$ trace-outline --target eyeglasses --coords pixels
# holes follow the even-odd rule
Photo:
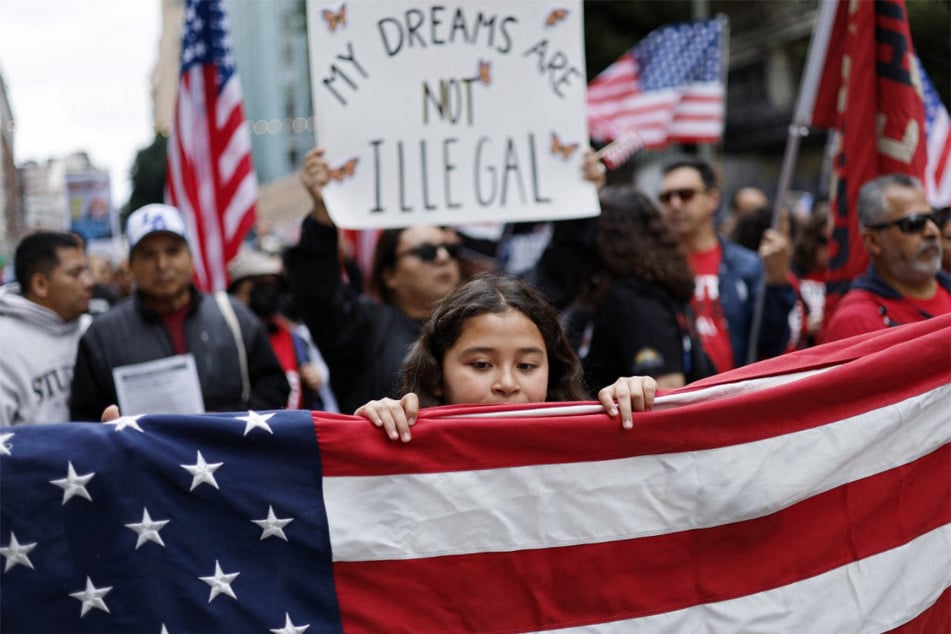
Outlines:
[[[661,192],[658,197],[663,204],[668,204],[674,196],[678,197],[683,203],[688,203],[698,194],[707,191],[694,188],[682,188]]]
[[[902,233],[907,234],[921,233],[925,228],[928,222],[930,221],[940,228],[941,226],[940,214],[933,212],[931,213],[916,213],[894,220],[873,225],[868,225],[866,228],[874,230],[884,229],[893,226],[897,226]]]
[[[409,255],[413,255],[425,262],[433,262],[438,256],[438,252],[440,248],[445,250],[450,257],[454,259],[457,258],[460,252],[460,244],[448,243],[439,244],[427,243],[423,243],[409,250],[397,254],[397,258]]]

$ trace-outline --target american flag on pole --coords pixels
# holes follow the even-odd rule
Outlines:
[[[672,142],[695,143],[719,141],[723,132],[726,55],[728,27],[726,18],[721,16],[711,20],[665,26],[655,30],[596,77],[588,84],[587,103],[589,128],[592,138],[599,141],[608,141],[630,132],[637,132],[647,149],[660,149]]]
[[[227,285],[227,264],[236,254],[244,238],[255,222],[257,183],[252,163],[250,137],[243,110],[242,93],[233,55],[223,0],[186,0],[181,71],[175,115],[167,149],[166,201],[180,210],[188,228],[194,258],[196,282],[201,289],[207,291],[224,289]]]
[[[840,341],[739,368],[665,395],[626,432],[592,404],[547,404],[509,408],[497,417],[500,407],[452,406],[423,410],[409,445],[393,444],[362,418],[305,411],[126,417],[111,424],[78,423],[14,427],[0,434],[0,625],[4,632],[198,632],[632,632],[947,632],[951,624],[951,374],[951,315]]]
[[[951,205],[951,119],[947,108],[941,101],[927,74],[916,55],[915,61],[920,75],[925,111],[925,120],[927,144],[927,162],[924,181],[927,196],[930,204],[936,207],[946,207]]]

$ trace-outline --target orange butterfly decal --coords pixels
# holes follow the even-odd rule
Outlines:
[[[481,82],[486,85],[491,84],[491,63],[487,61],[479,60],[479,78]]]
[[[340,26],[346,26],[346,5],[342,4],[336,12],[326,9],[322,10],[322,15],[330,31],[333,32]]]
[[[353,176],[358,162],[358,158],[353,158],[336,168],[331,169],[330,174],[330,178],[335,181],[342,181],[346,178]]]
[[[551,152],[554,156],[560,154],[563,160],[568,160],[574,152],[578,149],[579,145],[578,143],[567,144],[563,144],[556,133],[552,131],[552,141]]]
[[[546,26],[551,27],[566,19],[569,13],[568,9],[561,8],[551,10],[545,21]]]

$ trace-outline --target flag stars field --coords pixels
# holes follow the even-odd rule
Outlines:
[[[284,541],[288,541],[283,529],[288,524],[293,521],[293,518],[277,518],[273,510],[273,507],[269,505],[267,517],[261,520],[252,520],[252,522],[262,528],[262,534],[259,540],[263,540],[269,537],[278,537]]]
[[[151,541],[163,547],[166,546],[158,532],[169,523],[169,520],[152,520],[147,509],[143,507],[143,516],[141,522],[135,523],[125,524],[126,527],[137,533],[138,537],[135,548],[136,550],[146,542]]]
[[[68,469],[66,478],[49,481],[56,486],[61,487],[64,491],[62,503],[64,505],[73,497],[78,495],[92,502],[92,498],[85,486],[96,474],[92,472],[84,475],[78,475],[70,461],[68,464]]]
[[[189,490],[192,491],[197,487],[203,483],[211,485],[216,489],[220,488],[214,476],[214,472],[224,464],[222,462],[214,463],[207,463],[202,455],[200,451],[196,451],[197,455],[197,460],[195,464],[191,465],[179,465],[194,476]]]
[[[6,563],[4,569],[5,574],[18,564],[33,569],[35,569],[27,554],[36,547],[36,543],[24,544],[20,544],[15,534],[11,531],[9,544],[4,547],[0,547],[0,556],[6,558]]]
[[[247,416],[237,417],[237,420],[244,421],[246,424],[244,434],[246,437],[253,429],[258,428],[262,429],[273,435],[273,431],[267,421],[275,415],[273,413],[262,415],[256,412],[249,410]]]
[[[92,609],[98,609],[109,613],[110,611],[102,598],[113,589],[111,586],[96,588],[90,578],[87,575],[85,590],[72,593],[68,595],[82,602],[81,617],[83,617]]]
[[[5,455],[9,456],[11,453],[12,445],[7,444],[7,441],[11,439],[14,435],[14,433],[8,433],[4,434],[0,434],[0,456]]]
[[[282,628],[272,629],[269,631],[275,634],[301,634],[307,630],[310,626],[308,625],[296,626],[292,621],[288,613],[285,613],[285,623]]]
[[[144,415],[137,415],[133,416],[122,416],[115,420],[106,422],[105,424],[114,426],[116,431],[122,431],[128,428],[133,429],[141,433],[144,433],[143,429],[139,426],[138,421]]]
[[[230,585],[241,572],[229,573],[224,573],[221,568],[218,559],[215,562],[215,570],[214,575],[198,578],[208,584],[211,588],[210,594],[208,602],[210,603],[220,594],[224,594],[234,599],[238,599]]]

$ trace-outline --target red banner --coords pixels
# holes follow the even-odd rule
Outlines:
[[[812,118],[812,125],[833,129],[838,136],[833,172],[831,209],[834,217],[827,314],[852,280],[866,268],[868,260],[859,231],[856,203],[860,186],[880,175],[901,172],[923,179],[926,165],[925,112],[904,0],[873,2],[839,2]]]

